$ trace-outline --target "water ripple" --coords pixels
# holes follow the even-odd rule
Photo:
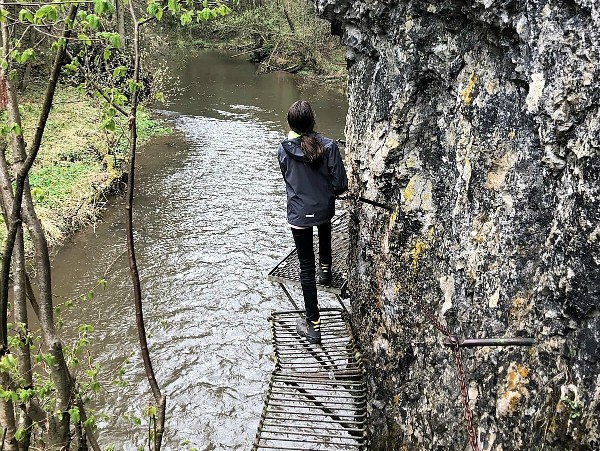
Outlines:
[[[283,105],[263,106],[253,99],[224,100],[218,105],[198,107],[198,112],[168,113],[177,131],[173,136],[158,139],[140,150],[134,214],[136,242],[150,347],[157,378],[169,400],[165,449],[187,449],[179,445],[186,439],[200,450],[230,450],[249,449],[254,438],[268,376],[273,368],[267,318],[271,311],[290,308],[284,295],[265,278],[266,274],[289,250],[291,242],[285,218],[285,195],[275,151],[284,131],[273,119],[273,110],[283,111]],[[119,206],[91,231],[77,237],[72,247],[63,249],[54,262],[56,292],[66,296],[88,290],[109,266],[107,291],[98,290],[94,301],[81,304],[70,322],[89,322],[95,325],[93,354],[103,367],[102,375],[108,382],[123,364],[127,387],[108,386],[98,403],[111,417],[100,424],[102,446],[114,443],[117,449],[132,450],[144,442],[145,430],[127,419],[138,415],[150,399],[137,348],[129,277],[124,252],[124,210]],[[288,105],[292,102],[285,98],[277,100]],[[343,109],[338,120],[343,128]]]

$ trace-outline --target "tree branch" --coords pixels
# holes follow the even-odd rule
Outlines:
[[[166,397],[162,395],[160,388],[156,380],[149,353],[143,313],[143,308],[140,279],[137,264],[133,231],[133,198],[135,182],[135,163],[137,140],[137,121],[138,91],[137,87],[140,77],[140,51],[139,46],[140,28],[132,2],[129,2],[130,12],[134,28],[134,38],[133,43],[135,55],[134,60],[134,71],[133,80],[136,88],[131,97],[131,106],[129,118],[130,142],[130,151],[127,196],[127,225],[126,230],[129,255],[129,265],[132,282],[136,315],[136,322],[142,357],[147,378],[157,405],[157,429],[154,444],[155,451],[160,451],[164,430],[166,403]]]

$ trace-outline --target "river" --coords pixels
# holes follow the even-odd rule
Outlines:
[[[219,53],[204,52],[170,65],[170,73],[180,87],[175,97],[157,112],[169,120],[175,131],[170,136],[157,138],[139,149],[134,212],[135,233],[150,350],[157,378],[168,399],[165,449],[249,450],[255,436],[269,374],[273,369],[267,317],[271,311],[291,308],[281,290],[266,280],[266,275],[290,249],[293,240],[286,225],[284,187],[276,159],[276,146],[286,133],[285,114],[289,105],[299,98],[311,101],[317,116],[317,129],[327,136],[343,138],[347,101],[341,92],[299,87],[293,75],[278,73],[256,75],[254,64]],[[66,335],[79,324],[93,324],[90,354],[100,366],[101,393],[95,404],[107,418],[98,418],[101,446],[130,451],[144,445],[147,421],[136,424],[151,397],[139,354],[125,249],[125,213],[121,199],[114,199],[100,221],[72,238],[53,259],[53,289],[58,296],[75,297],[93,288],[99,279],[107,279],[106,290],[97,287],[92,301],[81,301],[64,314]],[[120,368],[124,368],[124,387],[111,384]]]

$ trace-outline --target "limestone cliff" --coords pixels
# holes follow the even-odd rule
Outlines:
[[[350,279],[355,324],[368,369],[372,399],[370,413],[373,449],[463,449],[468,445],[451,351],[442,344],[443,336],[425,320],[415,299],[421,299],[447,327],[462,337],[534,336],[538,342],[531,348],[479,348],[464,351],[465,370],[480,448],[486,450],[530,450],[599,449],[600,373],[600,0],[442,1],[316,0],[320,15],[329,19],[347,46],[350,107],[346,130],[348,162],[354,197],[362,196],[398,207],[397,219],[384,210],[357,201],[352,205]]]

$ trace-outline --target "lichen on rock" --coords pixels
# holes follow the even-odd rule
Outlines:
[[[533,449],[600,449],[600,312],[600,3],[596,0],[444,1],[316,0],[318,12],[336,24],[347,47],[349,112],[346,130],[348,170],[353,181],[351,197],[364,196],[397,207],[397,218],[391,221],[389,212],[357,201],[351,203],[350,287],[355,325],[369,371],[371,443],[373,449],[464,449],[467,443],[452,354],[442,343],[442,335],[422,316],[417,299],[434,312],[445,327],[464,338],[534,336],[537,344],[530,348],[479,348],[462,352],[479,445],[484,450]]]

